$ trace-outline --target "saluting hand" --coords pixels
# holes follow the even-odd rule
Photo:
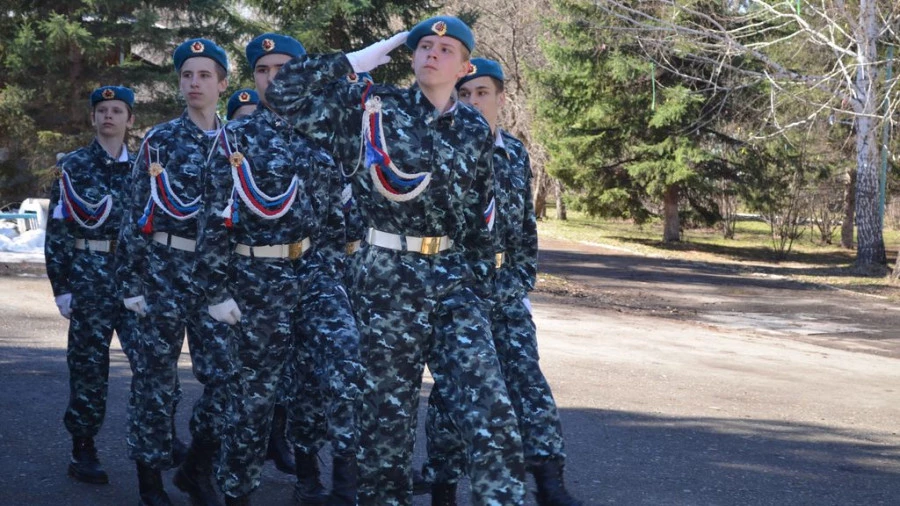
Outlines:
[[[389,53],[405,43],[409,32],[405,31],[396,34],[387,40],[382,40],[362,49],[347,54],[346,56],[355,72],[357,73],[370,71],[381,65],[385,64],[391,61]]]

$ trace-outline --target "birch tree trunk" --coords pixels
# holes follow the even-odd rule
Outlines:
[[[874,66],[877,59],[878,20],[876,16],[876,0],[860,0],[860,16],[857,35],[859,64],[854,83],[856,95],[853,101],[854,108],[858,115],[856,121],[857,171],[856,217],[858,247],[856,263],[857,268],[868,269],[887,264],[882,229],[882,218],[879,212],[878,149],[877,130],[872,118],[876,116],[878,104],[874,90],[877,73]]]

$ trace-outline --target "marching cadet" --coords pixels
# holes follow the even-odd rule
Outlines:
[[[121,306],[121,297],[115,277],[115,247],[121,219],[126,210],[131,183],[131,159],[125,143],[126,130],[133,125],[134,94],[131,89],[119,86],[106,86],[95,89],[90,95],[91,121],[97,133],[91,144],[62,157],[57,163],[59,182],[51,188],[52,217],[47,226],[45,249],[47,271],[59,311],[69,322],[67,356],[70,392],[69,402],[64,417],[65,427],[73,437],[73,452],[67,474],[83,482],[98,484],[108,483],[108,475],[100,464],[94,442],[105,417],[108,387],[109,348],[114,330],[122,343],[134,335],[134,315]]]
[[[134,166],[131,209],[122,226],[119,277],[122,286],[125,307],[138,314],[138,335],[129,354],[133,373],[129,406],[128,456],[137,463],[141,504],[146,506],[171,505],[161,479],[161,471],[173,465],[171,432],[163,429],[173,422],[172,400],[177,388],[178,360],[186,332],[195,376],[205,388],[194,406],[190,424],[192,439],[187,456],[174,477],[175,486],[189,494],[193,504],[220,505],[212,480],[212,464],[220,444],[220,433],[229,395],[226,387],[235,380],[229,347],[233,339],[230,327],[214,320],[201,300],[193,280],[197,231],[207,160],[222,122],[215,113],[219,98],[227,86],[228,59],[224,50],[210,40],[200,38],[187,40],[175,49],[173,57],[181,94],[188,107],[180,117],[154,127],[145,135]],[[216,315],[227,312],[230,308],[218,307]]]
[[[531,170],[529,156],[522,142],[498,126],[500,113],[505,102],[504,76],[500,63],[484,58],[474,58],[470,73],[456,83],[460,100],[478,109],[489,123],[495,136],[494,170],[497,213],[495,228],[497,273],[494,283],[492,317],[492,333],[510,397],[516,412],[522,437],[526,466],[533,475],[537,486],[537,501],[540,506],[576,506],[580,503],[565,490],[563,471],[565,461],[564,442],[556,405],[549,386],[540,368],[536,332],[527,293],[534,288],[537,269],[538,238],[531,191]],[[446,408],[439,395],[430,397],[426,429],[428,448],[428,459],[424,467],[424,476],[433,480],[432,504],[455,505],[456,483],[465,469],[465,444],[444,412]]]
[[[274,461],[277,469],[285,473],[292,474],[296,472],[293,451],[286,435],[287,411],[285,407],[290,386],[290,374],[286,366],[282,380],[282,384],[278,386],[277,402],[274,408],[271,431],[265,459]],[[227,102],[226,111],[226,119],[230,121],[239,119],[249,115],[256,111],[259,101],[259,95],[255,89],[242,89],[233,93]]]
[[[349,160],[359,148],[360,124],[365,142],[366,164],[352,176],[353,192],[368,230],[358,270],[350,289],[360,331],[365,380],[360,426],[360,466],[359,505],[410,505],[412,500],[411,453],[421,377],[426,360],[433,373],[436,388],[447,401],[453,421],[461,428],[468,448],[474,504],[520,505],[524,499],[524,473],[520,436],[490,335],[489,302],[494,254],[490,230],[493,217],[491,156],[493,140],[488,123],[473,109],[455,100],[455,82],[467,73],[474,40],[471,30],[458,18],[443,16],[429,19],[404,32],[356,52],[316,56],[288,61],[267,91],[268,101],[276,110],[288,116],[297,128],[314,136],[317,122],[303,113],[311,104],[329,116],[339,157]],[[390,60],[389,53],[405,42],[412,51],[416,83],[409,89],[383,85],[348,84],[338,79],[349,73],[369,71]]]
[[[239,393],[233,397],[232,416],[224,437],[218,477],[228,505],[248,505],[251,492],[258,487],[278,388],[294,335],[322,338],[325,348],[319,364],[298,363],[293,366],[306,371],[325,363],[340,380],[334,389],[349,401],[339,404],[352,435],[345,453],[335,456],[333,487],[328,504],[354,505],[356,496],[355,415],[360,392],[359,337],[347,297],[339,279],[345,238],[340,198],[340,176],[330,155],[293,129],[269,108],[265,97],[257,111],[240,120],[229,123],[218,136],[206,193],[197,274],[213,315],[220,321],[235,325],[239,321],[235,351],[240,368]],[[260,98],[283,63],[306,53],[298,40],[269,32],[253,39],[245,49]],[[306,490],[316,455],[299,450],[295,453],[297,465],[297,492],[315,492],[314,496],[301,498],[322,505],[323,490]],[[304,338],[294,345],[315,358],[318,344]],[[295,381],[293,387],[306,389],[305,382]],[[299,405],[291,402],[289,411]]]
[[[256,110],[259,102],[259,96],[256,90],[252,89],[241,89],[236,91],[232,94],[227,102],[226,109],[226,119],[229,121],[239,119],[250,114]]]

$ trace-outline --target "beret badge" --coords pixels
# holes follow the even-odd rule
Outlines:
[[[433,24],[431,28],[432,32],[439,36],[444,36],[447,32],[447,24],[443,21],[438,21]]]
[[[115,91],[111,89],[105,89],[102,93],[102,97],[106,100],[111,100],[115,98]]]
[[[262,41],[261,45],[264,51],[268,52],[272,51],[275,47],[276,46],[275,42],[271,39],[267,38]]]
[[[201,53],[204,51],[205,47],[203,43],[199,41],[195,41],[191,46],[191,51],[196,54],[197,53]]]

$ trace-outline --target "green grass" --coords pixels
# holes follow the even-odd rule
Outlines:
[[[802,281],[824,284],[864,293],[886,296],[900,301],[900,288],[892,284],[887,270],[876,275],[860,275],[853,268],[855,252],[840,248],[839,228],[836,232],[831,245],[818,243],[818,230],[812,232],[807,228],[802,237],[795,241],[786,259],[779,261],[775,254],[768,224],[756,221],[741,221],[736,224],[735,238],[724,239],[720,230],[711,228],[684,230],[681,243],[662,243],[662,222],[651,223],[640,226],[624,220],[604,220],[591,218],[581,213],[568,211],[568,220],[562,221],[551,218],[537,223],[540,236],[607,245],[630,250],[640,254],[731,265],[743,271],[785,276]],[[888,254],[888,267],[893,267],[900,242],[900,231],[886,230],[884,235]]]

